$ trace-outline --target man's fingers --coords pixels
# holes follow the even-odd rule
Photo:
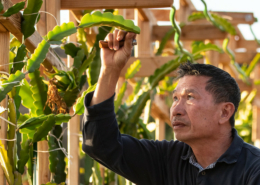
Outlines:
[[[113,47],[113,35],[114,34],[110,33],[106,36],[105,41],[109,42],[108,43],[109,50],[110,48],[112,51]]]
[[[120,41],[124,39],[127,33],[127,32],[123,30],[119,30],[118,34],[117,35],[117,40]]]
[[[136,38],[136,34],[131,32],[128,32],[125,37],[125,41],[124,46],[125,51],[129,51],[131,54],[132,47],[133,47],[132,43],[135,38]]]
[[[133,42],[133,38],[134,39],[136,38],[136,34],[131,32],[127,32],[123,30],[119,30],[115,29],[113,33],[109,33],[106,37],[105,40],[106,42],[107,40],[109,49],[114,50],[119,50],[120,46],[119,41],[125,40],[124,43],[124,47],[126,50],[127,51],[131,51]]]
[[[117,29],[115,29],[113,33],[113,48],[114,50],[118,50],[119,48],[119,41],[117,39],[118,34],[119,30]]]

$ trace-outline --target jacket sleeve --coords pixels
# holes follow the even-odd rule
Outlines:
[[[85,111],[83,121],[83,143],[82,147],[84,152],[86,152],[89,156],[118,174],[123,176],[136,184],[147,185],[145,184],[153,185],[164,184],[165,174],[165,158],[166,154],[160,151],[167,150],[168,145],[168,141],[159,142],[157,141],[141,140],[136,139],[128,135],[121,134],[119,131],[117,122],[114,111],[114,96],[107,100],[99,104],[93,106],[89,106],[93,93],[91,93],[86,95],[85,100]]]

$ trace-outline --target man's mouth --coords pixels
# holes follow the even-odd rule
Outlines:
[[[177,121],[173,121],[172,123],[173,129],[177,129],[182,128],[186,126],[184,123]]]

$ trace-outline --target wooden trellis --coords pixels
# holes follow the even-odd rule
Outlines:
[[[116,8],[121,8],[120,13],[127,19],[135,19],[138,26],[143,30],[137,38],[138,45],[135,48],[135,57],[131,57],[130,60],[122,71],[121,77],[123,77],[128,67],[139,58],[143,66],[134,77],[146,77],[152,75],[157,68],[174,58],[174,56],[169,56],[165,57],[159,56],[154,56],[153,51],[152,43],[156,41],[160,41],[171,26],[158,26],[157,21],[169,21],[169,10],[165,9],[161,10],[148,8],[171,7],[173,0],[97,0],[93,1],[79,0],[44,0],[42,10],[51,13],[59,20],[61,9],[71,10],[70,17],[71,21],[79,20],[82,16],[82,10],[89,9]],[[203,40],[207,39],[214,44],[221,45],[224,38],[228,37],[227,33],[223,32],[204,20],[197,21],[190,23],[187,22],[187,18],[191,13],[197,11],[190,0],[180,0],[180,9],[178,10],[176,20],[187,23],[182,29],[181,39],[183,42],[184,46],[189,46],[192,40]],[[259,47],[255,41],[246,41],[237,27],[238,24],[254,24],[254,16],[252,13],[222,12],[214,12],[220,15],[226,16],[235,27],[238,33],[237,37],[231,37],[231,49],[245,48],[247,52],[235,53],[238,63],[248,63],[253,59],[256,54],[256,49]],[[10,32],[22,42],[21,24],[21,14],[19,13],[8,18],[0,17],[0,59],[1,71],[8,72],[8,67],[3,65],[9,63],[9,38]],[[68,128],[68,145],[69,155],[73,155],[72,163],[69,163],[68,180],[69,185],[79,184],[78,142],[79,122],[79,117],[74,117],[70,122]],[[55,26],[56,22],[54,18],[46,14],[41,14],[41,19],[37,26],[37,30],[32,36],[25,40],[25,44],[28,50],[33,53],[34,50],[41,41],[43,36]],[[212,63],[216,66],[221,67],[236,78],[241,90],[251,91],[253,87],[246,84],[237,78],[237,72],[231,67],[229,57],[225,54],[221,54],[209,50],[206,54]],[[165,122],[170,125],[169,116],[169,110],[164,104],[162,100],[158,99],[153,103],[152,114],[156,119],[157,127],[157,133],[156,138],[160,140],[164,139]],[[38,153],[38,184],[43,184],[49,182],[48,154]],[[260,91],[258,91],[254,107],[253,141],[260,147],[260,102]],[[53,66],[59,69],[66,69],[66,65],[62,64],[50,48],[45,61],[45,66],[47,66],[47,70],[51,71]],[[0,119],[0,139],[6,138],[7,123]],[[20,2],[22,0],[2,0],[5,10],[12,6],[12,3]],[[46,151],[48,147],[46,142],[38,142],[38,150]],[[4,174],[0,169],[0,184],[5,184]],[[255,78],[258,78],[260,74],[260,65],[255,69]],[[1,102],[1,106],[7,108],[7,101],[6,99]],[[71,36],[70,41],[76,41],[75,36]],[[72,61],[68,58],[68,66],[70,66]],[[7,118],[7,112],[1,116]],[[173,37],[170,41],[173,42]],[[192,48],[186,47],[190,50]]]
[[[10,34],[5,28],[0,26],[0,44],[1,42],[0,51],[0,69],[1,73],[5,72],[8,73],[9,69],[8,65],[5,65],[9,63],[9,42]],[[1,119],[0,122],[0,139],[7,139],[7,133],[8,123],[5,121]],[[0,169],[0,183],[4,185],[5,185],[5,178],[4,173],[2,169]],[[8,101],[6,97],[5,99],[1,101],[1,106],[6,109],[8,108]],[[8,118],[8,111],[5,111],[2,115],[2,117],[7,118]],[[6,141],[2,140],[2,142],[5,146],[6,148]]]

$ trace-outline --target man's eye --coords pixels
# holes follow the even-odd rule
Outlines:
[[[190,95],[188,95],[188,99],[193,99],[194,97]]]
[[[175,95],[173,98],[173,101],[178,101],[178,99]]]

